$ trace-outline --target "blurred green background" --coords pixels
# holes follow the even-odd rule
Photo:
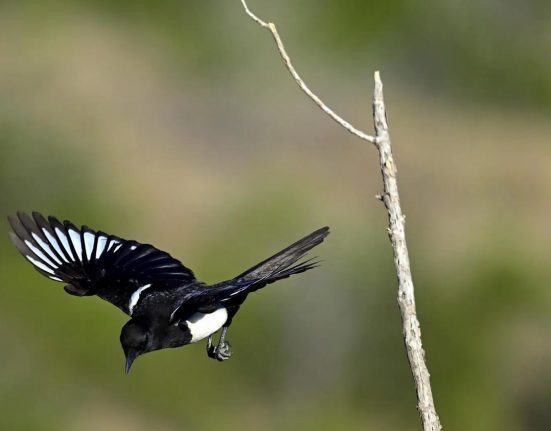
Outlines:
[[[26,0],[0,2],[0,214],[37,210],[125,237],[151,243],[177,256],[207,283],[229,278],[316,228],[329,224],[333,233],[316,252],[324,261],[319,269],[272,286],[250,297],[229,332],[235,357],[223,364],[207,359],[203,344],[153,353],[138,360],[129,376],[125,376],[118,334],[126,316],[98,299],[66,296],[60,285],[39,276],[8,242],[6,219],[1,220],[0,263],[0,430],[419,430],[414,390],[402,342],[391,251],[386,234],[386,213],[374,196],[382,191],[376,151],[336,126],[299,91],[283,67],[269,35],[245,17],[239,1]],[[419,312],[438,412],[446,430],[551,430],[551,230],[548,223],[551,209],[551,9],[547,0],[489,2],[317,0],[251,0],[250,5],[261,17],[275,21],[298,70],[317,93],[353,124],[370,132],[373,70],[382,71],[407,228]]]

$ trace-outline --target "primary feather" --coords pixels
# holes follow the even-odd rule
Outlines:
[[[12,241],[23,256],[27,258],[39,272],[51,279],[67,283],[66,291],[79,296],[97,295],[129,313],[129,301],[135,290],[150,283],[169,287],[175,287],[196,281],[193,272],[167,253],[159,250],[151,245],[143,244],[92,230],[85,226],[78,229],[69,221],[61,222],[52,216],[46,220],[41,214],[34,212],[32,217],[20,211],[16,217],[11,215],[8,219],[13,231],[10,234]]]

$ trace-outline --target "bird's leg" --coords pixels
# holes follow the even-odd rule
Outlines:
[[[216,359],[215,350],[216,352],[216,348],[217,347],[213,346],[212,339],[212,335],[211,335],[208,337],[206,349],[207,351],[207,355],[211,358]]]
[[[207,355],[210,357],[219,361],[224,361],[230,358],[232,354],[231,350],[231,346],[229,342],[225,340],[225,337],[229,326],[223,326],[222,330],[218,344],[215,346],[213,346],[212,341],[212,335],[208,337],[207,346]]]

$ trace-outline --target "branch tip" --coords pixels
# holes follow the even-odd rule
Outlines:
[[[384,103],[383,100],[383,84],[380,76],[380,72],[375,70],[374,75],[374,103],[377,102]]]

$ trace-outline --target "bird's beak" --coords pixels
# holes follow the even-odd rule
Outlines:
[[[129,351],[126,355],[125,370],[125,374],[128,374],[135,359],[136,359],[137,355],[135,352]]]

